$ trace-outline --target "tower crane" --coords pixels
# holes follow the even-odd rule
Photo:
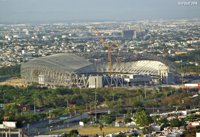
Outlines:
[[[100,34],[95,27],[92,27],[92,29],[98,37],[102,44],[107,48],[108,52],[108,69],[110,76],[112,73],[112,65],[111,52],[111,47],[108,45]]]
[[[118,43],[115,43],[115,45],[117,49],[117,54],[116,61],[119,68],[122,66],[121,65],[120,54],[119,47]],[[121,71],[123,70],[119,69],[119,72],[123,72]]]

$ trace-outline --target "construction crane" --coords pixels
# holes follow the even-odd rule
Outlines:
[[[110,76],[112,73],[112,65],[111,52],[111,47],[108,45],[100,34],[95,27],[92,27],[92,29],[96,34],[103,45],[107,48],[108,52],[108,69]]]
[[[114,44],[112,41],[111,45],[112,49],[113,47],[116,53],[115,57],[116,63],[118,66],[119,69],[121,65],[120,57],[120,54],[119,47],[120,49],[119,44],[119,43],[114,42]],[[122,71],[120,70],[119,70],[120,72]]]

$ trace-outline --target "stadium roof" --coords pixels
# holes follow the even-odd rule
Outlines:
[[[90,60],[95,58],[92,56],[88,58],[84,56],[77,55],[72,53],[60,53],[62,54],[57,54],[49,56],[34,59],[22,65],[23,68],[34,68],[43,69],[44,67],[45,71],[47,68],[59,72],[83,74],[102,73],[108,73],[108,66],[107,61],[105,62],[95,62]],[[117,62],[113,62],[113,73],[120,73],[139,74],[137,73],[143,74],[147,74],[158,75],[158,74],[161,69],[164,70],[168,70],[168,66],[160,61],[143,59],[141,58],[137,60],[130,60],[122,62],[118,65]]]
[[[46,67],[57,70],[62,71],[72,72],[81,73],[87,73],[95,71],[93,64],[82,57],[78,56],[74,54],[68,53],[64,53],[60,54],[57,54],[49,56],[38,58],[31,60],[28,62],[23,64],[23,67],[30,67],[32,66],[37,67],[37,66],[41,68],[42,67]]]

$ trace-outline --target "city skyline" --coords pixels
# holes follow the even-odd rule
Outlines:
[[[113,20],[114,21],[135,20],[152,19],[152,20],[157,19],[187,19],[200,18],[200,7],[198,1],[169,0],[167,1],[154,0],[150,1],[140,0],[141,1],[131,0],[125,0],[127,1],[117,0],[119,1],[111,0],[108,1],[104,0],[99,1],[97,0],[83,0],[85,1],[77,0],[45,0],[41,1],[37,0],[0,0],[0,23],[18,23],[41,22],[54,22],[77,21],[109,21]],[[185,2],[189,2],[191,3],[184,3]],[[191,2],[194,2],[193,5]]]

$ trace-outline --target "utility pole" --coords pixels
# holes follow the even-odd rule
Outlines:
[[[181,59],[181,83],[183,87],[183,68],[182,63],[183,61]]]
[[[96,78],[95,79],[95,123],[97,120],[97,116],[96,111],[97,103],[96,90],[97,89]]]
[[[11,131],[9,127],[9,137],[11,137]]]
[[[144,89],[145,95],[145,99],[146,97],[146,83],[145,81]]]
[[[50,120],[51,116],[50,118],[51,114],[50,116],[50,109],[49,112],[49,118],[48,122],[49,126],[48,124],[49,131],[49,135],[51,130],[50,125],[51,121]]]
[[[35,96],[34,98],[34,115],[36,113],[36,109],[35,102]]]
[[[28,136],[30,132],[30,124],[27,124]]]

